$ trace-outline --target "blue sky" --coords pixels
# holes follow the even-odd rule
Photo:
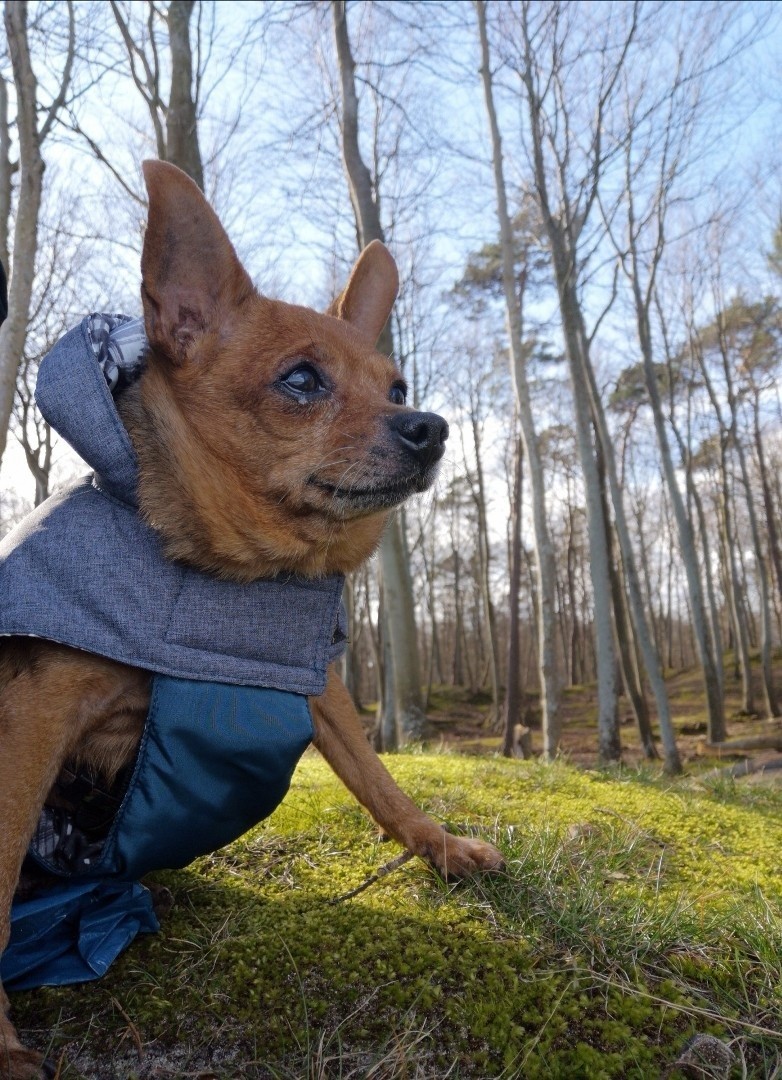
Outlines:
[[[271,25],[262,34],[255,21],[263,6],[222,0],[215,9],[220,31],[204,88],[208,92],[201,150],[209,158],[207,186],[239,251],[259,285],[286,299],[322,304],[354,256],[354,230],[333,129],[319,136],[307,124],[325,108],[333,63],[327,4],[314,16],[299,15],[293,32],[283,21],[290,8],[276,4]],[[351,28],[357,60],[371,56],[381,43],[387,69],[371,68],[387,97],[406,98],[399,164],[387,164],[387,209],[396,219],[395,247],[404,275],[414,258],[433,295],[449,287],[461,270],[466,253],[496,234],[494,202],[474,29],[468,4],[351,6]],[[768,34],[736,66],[733,94],[723,101],[714,124],[730,133],[704,160],[704,190],[721,175],[737,192],[736,271],[746,275],[762,275],[762,237],[769,236],[782,204],[778,131],[782,96],[782,26],[777,5],[744,4],[746,14],[769,14]],[[97,231],[82,287],[84,309],[138,310],[138,261],[144,208],[129,200],[77,139],[62,134],[47,147],[50,208],[75,191],[82,207],[74,231]],[[103,148],[130,185],[140,190],[139,161],[154,153],[148,114],[129,81],[106,78],[74,107],[81,124]],[[524,182],[527,162],[518,142],[518,108],[506,98],[500,115],[505,134],[507,178],[512,185]],[[18,449],[10,441],[1,481],[28,490],[30,482]],[[79,15],[96,32],[109,14],[108,5],[77,4]],[[419,68],[406,70],[400,62],[413,46],[430,49]],[[33,58],[44,86],[52,56]],[[371,115],[371,99],[364,98],[362,120]],[[236,131],[224,146],[225,133],[232,125]],[[388,106],[391,120],[401,116]],[[86,68],[78,77],[86,84]]]

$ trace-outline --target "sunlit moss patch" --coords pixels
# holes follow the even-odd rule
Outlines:
[[[504,874],[461,885],[446,885],[417,860],[407,863],[350,899],[340,899],[396,854],[316,754],[305,756],[286,802],[273,817],[236,843],[180,872],[159,875],[177,900],[159,935],[138,940],[102,981],[82,987],[14,996],[15,1018],[32,1042],[65,1053],[62,1078],[179,1075],[206,1070],[219,1077],[580,1077],[649,1077],[673,1064],[690,1037],[705,1032],[731,1045],[746,1075],[770,1075],[782,1043],[782,933],[779,858],[782,847],[782,795],[654,779],[637,773],[589,773],[567,767],[439,754],[405,754],[386,761],[401,785],[450,829],[484,835],[502,848],[509,864]]]

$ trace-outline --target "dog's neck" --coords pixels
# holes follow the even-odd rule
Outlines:
[[[176,423],[187,424],[178,412],[167,409],[164,416],[153,407],[159,387],[151,391],[149,372],[121,394],[116,406],[136,452],[139,465],[138,499],[141,516],[161,535],[168,557],[229,580],[250,581],[288,573],[314,578],[335,573],[348,573],[360,566],[377,549],[388,515],[378,514],[360,520],[328,522],[325,543],[323,518],[292,513],[265,494],[257,478],[242,474],[243,461],[230,461],[238,482],[229,491],[224,483],[225,458],[220,459],[220,470],[214,469],[214,451],[201,443],[189,430],[185,438]]]

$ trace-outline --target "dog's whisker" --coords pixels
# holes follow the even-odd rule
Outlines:
[[[350,475],[351,471],[355,471],[361,469],[363,463],[357,462],[352,464],[343,472],[338,481],[336,486],[341,490],[345,489],[349,492],[353,490],[352,485],[346,485],[346,478]]]

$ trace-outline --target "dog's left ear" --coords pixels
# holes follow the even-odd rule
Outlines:
[[[147,337],[154,349],[178,365],[187,362],[204,336],[230,324],[233,311],[254,292],[254,288],[216,214],[194,181],[182,171],[167,162],[149,160],[142,165],[149,198],[149,211],[142,256],[142,293]]]
[[[399,277],[395,261],[383,243],[375,239],[361,253],[353,268],[347,284],[342,292],[329,307],[328,313],[351,323],[375,344],[391,312],[399,287]]]

